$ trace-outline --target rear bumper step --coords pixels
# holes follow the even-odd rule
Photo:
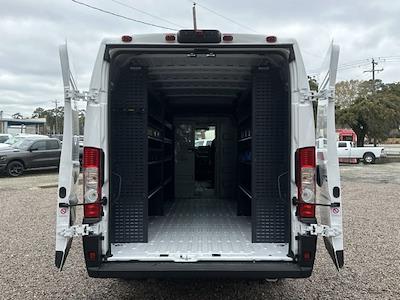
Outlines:
[[[186,263],[160,262],[106,262],[97,267],[88,267],[88,273],[90,277],[103,278],[130,278],[134,279],[157,278],[179,278],[183,279],[194,278],[234,278],[251,279],[274,278],[305,278],[310,276],[312,272],[312,267],[302,267],[295,263],[287,262],[208,262]]]

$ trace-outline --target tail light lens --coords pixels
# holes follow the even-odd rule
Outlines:
[[[97,148],[89,147],[84,147],[83,160],[83,177],[84,183],[83,185],[84,201],[87,205],[84,205],[84,218],[100,218],[101,214],[101,205],[100,201],[101,197],[101,150]]]
[[[304,148],[298,149],[297,153],[296,174],[296,181],[298,189],[298,197],[299,201],[298,210],[298,214],[300,218],[315,218],[315,209],[316,185],[315,171],[316,165],[315,151],[315,147],[308,147]]]

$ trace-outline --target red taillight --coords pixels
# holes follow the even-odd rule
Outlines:
[[[84,201],[86,204],[84,206],[84,218],[100,218],[101,214],[101,205],[100,201],[101,197],[101,173],[101,150],[97,148],[89,147],[84,147],[83,156],[83,177],[84,183],[83,185]]]
[[[266,42],[271,43],[276,43],[277,41],[277,37],[275,36],[267,36],[266,38]]]
[[[121,38],[122,42],[126,42],[127,43],[132,41],[133,40],[132,36],[127,35],[123,35]]]
[[[83,160],[83,166],[84,168],[95,167],[100,167],[100,149],[96,148],[88,147],[84,147]]]
[[[308,147],[304,148],[298,149],[296,156],[296,182],[298,189],[298,198],[299,202],[298,207],[298,214],[300,218],[315,218],[315,196],[316,192],[315,179],[315,172],[316,162],[315,151],[315,147]]]

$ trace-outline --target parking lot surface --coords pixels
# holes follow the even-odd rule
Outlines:
[[[0,226],[2,233],[0,237],[0,299],[7,299],[203,299],[400,299],[400,232],[399,228],[400,196],[400,163],[365,165],[346,165],[341,167],[343,192],[345,241],[345,265],[343,270],[337,272],[324,248],[322,240],[319,241],[319,247],[313,275],[306,279],[286,279],[276,283],[233,280],[213,280],[173,281],[169,280],[129,281],[114,279],[93,279],[88,277],[85,270],[81,243],[80,239],[75,239],[64,270],[59,273],[54,266],[54,241],[57,173],[53,171],[32,172],[19,178],[0,177]]]

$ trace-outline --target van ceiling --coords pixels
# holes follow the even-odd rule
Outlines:
[[[238,98],[241,93],[250,89],[251,85],[252,71],[255,67],[278,67],[285,73],[287,72],[285,67],[287,60],[282,55],[276,54],[217,54],[214,56],[208,56],[205,54],[198,54],[193,57],[183,53],[179,54],[119,54],[114,61],[114,65],[118,66],[116,71],[127,66],[134,67],[145,67],[148,71],[147,76],[150,89],[167,99],[170,105],[200,104],[205,105],[209,104],[232,105],[233,101]],[[113,81],[119,74],[113,73]]]

